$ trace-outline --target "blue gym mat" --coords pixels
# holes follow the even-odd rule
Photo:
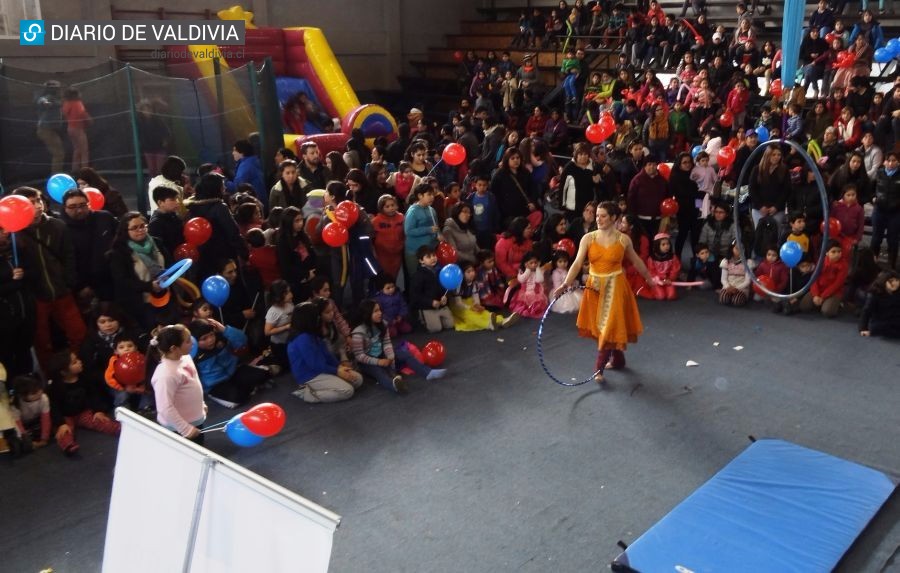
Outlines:
[[[828,572],[832,570],[896,487],[896,483],[885,474],[865,466],[781,440],[767,439],[755,442],[640,537],[612,562],[612,571],[650,573]]]

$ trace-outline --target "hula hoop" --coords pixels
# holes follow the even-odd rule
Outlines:
[[[157,280],[160,280],[160,288],[167,288],[173,284],[177,280],[192,266],[192,259],[186,258],[177,262],[157,276]]]
[[[739,220],[739,201],[740,193],[735,193],[733,208],[735,239],[744,268],[754,285],[768,296],[780,301],[788,301],[802,296],[808,292],[822,271],[826,252],[825,246],[829,239],[829,225],[824,224],[822,246],[816,266],[809,280],[800,290],[789,294],[781,294],[770,290],[758,280],[753,272],[745,255],[742,239],[741,226]],[[739,175],[735,189],[740,190],[745,178],[748,174],[754,159],[767,145],[778,144],[787,144],[798,152],[810,168],[815,177],[820,195],[824,221],[829,221],[829,206],[825,183],[817,165],[807,152],[798,144],[790,140],[777,140],[773,139],[758,145],[747,159]]]
[[[179,278],[174,285],[175,296],[179,304],[184,308],[190,309],[196,301],[202,296],[197,286],[185,278]]]
[[[599,369],[588,378],[580,382],[564,382],[552,374],[546,365],[543,354],[542,339],[545,320],[549,314],[553,306],[561,297],[561,296],[551,301],[541,318],[537,332],[537,342],[536,347],[540,365],[549,378],[559,385],[571,387],[582,385],[586,383],[594,381],[597,374],[601,372]],[[568,293],[576,288],[584,289],[583,286],[569,288],[564,292]]]

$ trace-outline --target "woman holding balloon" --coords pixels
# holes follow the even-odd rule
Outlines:
[[[310,240],[304,230],[304,216],[299,208],[291,206],[283,211],[275,240],[276,254],[281,277],[290,285],[291,290],[300,301],[306,300],[312,294],[308,283],[315,275],[317,257]]]
[[[188,210],[188,219],[201,217],[211,225],[213,239],[202,242],[191,239],[189,229],[185,229],[185,238],[187,242],[198,245],[200,260],[195,262],[197,276],[206,277],[215,274],[222,262],[228,259],[239,260],[246,260],[248,256],[248,246],[241,236],[239,228],[223,199],[225,190],[225,178],[218,173],[210,172],[202,177],[196,187],[196,192],[193,198],[185,202]]]
[[[170,325],[162,328],[150,342],[151,347],[155,348],[161,359],[151,378],[157,409],[157,420],[160,425],[200,444],[204,442],[200,430],[206,418],[207,408],[203,396],[203,389],[196,367],[190,354],[194,342],[188,329],[182,325]]]
[[[125,313],[134,318],[143,329],[149,330],[157,325],[157,310],[151,303],[151,295],[159,294],[164,291],[156,277],[169,266],[166,257],[153,237],[149,236],[147,220],[139,212],[128,212],[120,220],[117,232],[108,255],[113,286],[114,300]]]
[[[5,223],[0,220],[0,362],[6,367],[9,381],[17,375],[29,373],[33,370],[30,348],[33,341],[35,329],[34,297],[32,293],[33,285],[29,277],[29,257],[23,256],[22,247],[18,247],[18,256],[14,257],[11,236],[5,229]]]

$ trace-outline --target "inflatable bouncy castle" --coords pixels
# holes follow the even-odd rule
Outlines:
[[[315,141],[323,154],[333,150],[343,151],[353,129],[360,128],[367,139],[385,136],[391,139],[396,138],[396,124],[389,112],[380,106],[372,104],[361,104],[320,29],[308,27],[276,28],[257,28],[252,23],[253,14],[237,6],[218,12],[219,19],[244,19],[246,23],[245,46],[187,46],[169,46],[167,61],[169,75],[194,79],[216,76],[216,65],[222,70],[237,67],[253,62],[259,64],[270,58],[274,68],[277,98],[282,110],[284,146],[299,152],[299,145],[305,141]],[[227,120],[232,123],[230,131],[239,139],[256,130],[239,114],[231,114]],[[236,104],[252,109],[253,103],[247,102],[242,90],[226,85],[220,92],[231,98],[244,98],[245,102],[229,102],[229,108]],[[332,126],[332,118],[339,119],[339,125]]]

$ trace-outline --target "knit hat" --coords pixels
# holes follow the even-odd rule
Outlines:
[[[215,327],[208,321],[202,319],[192,320],[189,329],[193,337],[199,340],[202,337],[216,330]]]
[[[723,38],[722,34],[721,34],[717,32],[712,35],[712,40],[714,41],[718,39],[718,40],[722,40]]]
[[[747,129],[744,134],[745,137],[757,136],[758,138],[758,133],[753,129]]]
[[[670,239],[670,235],[669,234],[664,232],[659,232],[661,233],[657,233],[654,237],[654,241],[657,241],[663,239]]]

